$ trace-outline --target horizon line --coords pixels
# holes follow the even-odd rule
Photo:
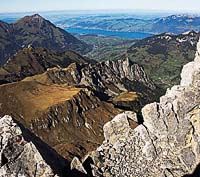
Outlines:
[[[200,13],[200,10],[190,10],[170,9],[171,10],[163,9],[65,9],[61,10],[41,10],[25,11],[10,11],[0,12],[0,14],[11,13],[9,14],[18,13],[37,13],[60,12],[88,12],[86,13],[95,12],[107,12],[105,11],[114,12],[120,11],[123,12],[137,11],[144,12],[149,12],[166,13],[170,13],[174,12],[179,13]],[[130,13],[135,13],[133,12],[132,12]]]

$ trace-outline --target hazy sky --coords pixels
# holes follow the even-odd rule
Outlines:
[[[6,12],[37,11],[60,10],[82,10],[111,9],[135,9],[152,10],[156,9],[157,10],[168,10],[189,11],[193,11],[200,12],[200,0],[0,0],[0,13],[2,12]]]

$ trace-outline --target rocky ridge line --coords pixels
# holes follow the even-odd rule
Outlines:
[[[94,176],[118,177],[123,176],[146,177],[174,177],[187,176],[187,174],[198,174],[199,170],[200,158],[200,99],[200,40],[197,47],[196,57],[194,61],[189,63],[183,67],[181,84],[168,89],[165,95],[161,97],[159,103],[155,102],[145,106],[142,111],[144,122],[134,129],[131,129],[128,123],[128,114],[123,114],[119,115],[109,122],[104,126],[104,132],[105,140],[101,146],[91,155],[95,164],[92,167]],[[113,120],[115,124],[112,123]]]

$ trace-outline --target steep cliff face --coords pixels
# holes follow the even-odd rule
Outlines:
[[[26,78],[25,81],[34,80],[39,82],[63,84],[66,83],[70,85],[74,85],[83,87],[87,87],[94,91],[97,96],[102,100],[106,100],[110,99],[114,104],[123,108],[132,109],[137,110],[147,103],[148,103],[154,100],[158,97],[159,89],[155,85],[148,77],[145,73],[142,67],[132,62],[127,58],[123,60],[101,62],[94,64],[88,64],[82,65],[75,63],[66,68],[52,68],[43,74],[34,76],[35,77]]]
[[[81,83],[86,84],[84,85],[89,85],[92,87],[97,86],[96,90],[97,89],[101,90],[111,96],[116,95],[122,91],[126,91],[131,89],[134,90],[133,86],[135,82],[149,89],[155,89],[155,85],[154,84],[148,77],[145,73],[142,67],[139,66],[139,65],[132,62],[127,58],[122,60],[101,62],[94,65],[89,65],[89,67],[83,69],[82,71],[82,75],[86,77],[82,78]]]
[[[181,76],[182,77],[181,84],[168,89],[167,93],[160,98],[160,102],[147,105],[142,109],[143,120],[143,124],[139,125],[135,129],[131,129],[128,125],[128,116],[126,113],[115,118],[117,123],[113,128],[113,124],[109,123],[104,126],[105,142],[93,153],[93,158],[94,162],[93,169],[94,176],[131,176],[146,177],[150,176],[161,177],[178,177],[190,174],[196,175],[199,174],[200,154],[200,128],[199,124],[200,118],[200,60],[200,41],[197,46],[196,57],[194,61],[184,66]],[[109,131],[113,129],[117,131]],[[127,122],[122,124],[121,122]]]
[[[25,141],[21,130],[18,125],[14,122],[10,116],[5,116],[1,118],[0,119],[0,145],[1,143],[0,150],[0,176],[4,177],[21,176],[34,176],[41,177],[43,176],[54,177],[55,175],[53,171],[50,167],[45,161],[33,143]]]

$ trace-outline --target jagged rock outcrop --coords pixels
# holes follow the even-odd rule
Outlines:
[[[71,162],[70,168],[71,170],[75,169],[83,173],[83,174],[87,174],[87,172],[83,166],[83,165],[77,157],[74,157],[72,161]]]
[[[81,79],[80,84],[88,86],[94,90],[100,97],[104,96],[106,98],[111,98],[110,100],[117,106],[123,109],[135,110],[135,111],[139,109],[143,106],[148,103],[152,100],[156,100],[159,94],[160,94],[160,90],[156,86],[149,78],[145,73],[142,67],[135,63],[130,61],[129,58],[113,61],[108,61],[102,62],[84,67],[81,71]],[[128,97],[133,99],[125,99]],[[120,94],[120,98],[118,97]]]
[[[94,176],[111,176],[115,177],[119,176],[156,177],[178,177],[190,174],[199,174],[200,154],[200,128],[199,124],[200,120],[200,53],[200,41],[197,46],[198,48],[194,62],[189,63],[185,65],[182,71],[182,80],[180,85],[175,86],[168,90],[166,94],[160,98],[160,102],[147,105],[142,109],[142,113],[144,122],[133,130],[125,124],[119,124],[121,128],[117,127],[116,131],[112,131],[124,135],[123,138],[119,138],[114,141],[111,135],[106,133],[106,139],[102,145],[93,153],[94,166],[92,164]],[[110,122],[104,126],[104,129],[113,129],[112,124]],[[122,123],[121,119],[124,119],[124,115],[120,115],[119,121]]]
[[[137,64],[132,62],[128,58],[120,60],[114,61],[109,61],[97,63],[93,63],[82,65],[75,63],[71,64],[66,68],[53,68],[49,69],[44,73],[30,78],[26,78],[25,81],[33,80],[45,83],[49,83],[64,84],[72,85],[80,87],[87,87],[94,91],[97,96],[101,99],[106,101],[109,99],[116,105],[121,108],[137,110],[146,104],[156,99],[159,95],[160,91],[152,81],[148,77],[145,73],[142,67]]]
[[[132,62],[127,58],[125,59],[114,61],[107,61],[98,63],[94,65],[90,65],[82,70],[82,76],[81,83],[85,85],[88,85],[96,90],[100,90],[103,92],[101,93],[106,93],[110,96],[116,95],[121,92],[124,91],[133,90],[137,90],[136,86],[134,86],[134,84],[136,85],[140,85],[142,91],[142,87],[147,89],[148,90],[152,89],[152,90],[156,88],[155,85],[148,77],[145,73],[142,67],[141,67],[137,64]],[[135,83],[136,81],[138,83],[136,84]]]
[[[137,127],[137,124],[134,118],[135,118],[134,114],[131,112],[128,112],[117,115],[113,120],[112,120],[104,125],[104,128],[103,126],[105,140],[112,144],[115,144],[117,140],[123,139],[128,136],[130,129],[131,131],[130,121],[135,121],[134,127],[131,128],[133,128]]]
[[[50,167],[45,161],[33,143],[25,141],[20,128],[19,127],[13,120],[10,116],[5,116],[1,118],[0,119],[0,176],[3,177],[25,176],[46,177],[52,177],[56,176],[53,171]]]

